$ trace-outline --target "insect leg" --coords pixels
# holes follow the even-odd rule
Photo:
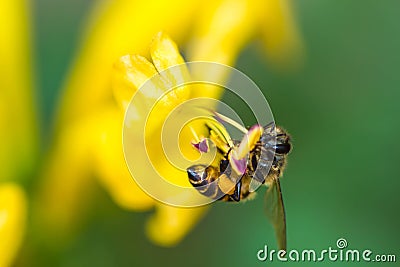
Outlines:
[[[234,192],[232,195],[229,195],[230,199],[234,201],[239,202],[240,200],[241,190],[242,186],[242,182],[241,180],[236,184]]]

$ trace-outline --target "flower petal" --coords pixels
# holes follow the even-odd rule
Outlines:
[[[279,67],[286,67],[295,66],[301,62],[304,52],[303,43],[298,30],[294,21],[294,16],[291,7],[291,0],[270,0],[266,1],[262,0],[258,0],[261,12],[260,11],[259,18],[261,34],[267,56],[273,61],[272,66]]]
[[[160,82],[151,86],[147,86],[145,90],[138,91],[145,82],[158,81],[160,80],[148,80],[158,73],[153,64],[152,64],[144,57],[137,55],[127,55],[122,57],[114,64],[113,79],[113,91],[117,101],[123,108],[125,111],[135,93],[140,99],[139,103],[145,105],[153,105],[156,100],[165,92],[164,83]],[[137,107],[139,111],[144,108]],[[148,114],[142,114],[143,118]]]
[[[172,0],[168,1],[151,0],[143,1],[122,0],[120,1],[99,1],[89,18],[82,49],[80,49],[76,62],[66,85],[61,116],[57,119],[62,123],[66,119],[79,118],[84,114],[90,113],[103,105],[105,101],[109,100],[110,94],[109,90],[111,74],[111,66],[120,56],[134,52],[144,54],[153,35],[162,28],[168,31],[178,40],[182,39],[196,10],[197,1]]]
[[[0,266],[10,266],[17,253],[20,246],[21,245],[25,230],[26,211],[27,207],[26,198],[25,194],[21,188],[15,184],[8,183],[0,185],[0,258]]]
[[[239,51],[251,37],[256,28],[256,16],[254,16],[254,12],[258,7],[251,1],[223,0],[216,0],[203,5],[203,10],[201,10],[194,32],[194,37],[189,48],[189,58],[192,60],[213,61],[225,64],[232,65]]]
[[[207,153],[209,150],[209,146],[207,140],[207,139],[203,138],[200,142],[196,143],[192,143],[192,146],[201,153]]]
[[[261,125],[255,124],[257,125],[252,126],[244,136],[241,142],[235,151],[236,159],[241,159],[245,158],[248,153],[253,149],[256,144],[260,139],[263,132],[263,128]]]
[[[160,102],[162,106],[166,106],[170,110],[171,103],[175,107],[188,99],[190,95],[190,91],[187,86],[179,86],[189,81],[189,73],[184,61],[175,43],[164,33],[160,32],[154,38],[150,48],[153,62],[155,66],[166,82],[166,89],[171,90],[162,98]]]
[[[167,205],[160,204],[156,206],[156,213],[148,220],[146,230],[147,234],[151,240],[159,245],[168,247],[176,245],[193,227],[202,217],[207,209],[207,207],[189,208],[182,208],[174,207]]]
[[[237,175],[242,175],[246,172],[247,164],[247,159],[246,157],[242,158],[239,159],[236,154],[236,153],[233,152],[231,157],[229,161],[233,169]]]
[[[36,226],[46,230],[45,242],[50,242],[50,246],[62,244],[72,237],[83,218],[92,199],[92,194],[95,180],[93,178],[92,171],[93,159],[95,154],[101,152],[91,149],[99,145],[95,143],[96,131],[97,127],[93,126],[99,122],[91,118],[86,120],[82,119],[74,124],[70,123],[68,128],[65,125],[63,130],[59,135],[57,141],[53,145],[48,157],[47,163],[41,177],[41,183],[39,186],[39,193],[34,206],[34,222]],[[60,201],[62,201],[62,208],[60,208]],[[98,114],[100,118],[102,114]]]
[[[102,124],[99,123],[99,133],[98,140],[96,141],[98,152],[94,153],[97,160],[96,162],[95,169],[98,174],[99,179],[108,191],[115,202],[123,208],[134,210],[148,210],[153,206],[155,201],[143,191],[135,182],[126,166],[123,153],[121,129],[119,128],[122,124],[123,118],[123,113],[116,109],[110,109],[102,118]]]
[[[0,160],[1,164],[0,173],[0,181],[17,180],[27,179],[36,161],[38,131],[32,91],[33,85],[32,81],[31,56],[31,41],[29,37],[29,21],[28,3],[23,0],[14,0],[12,1],[0,1],[0,48],[0,71],[1,75],[0,82]]]
[[[150,49],[152,60],[158,71],[161,72],[166,69],[172,66],[181,64],[185,63],[175,43],[163,32],[159,32],[155,37],[151,45]]]

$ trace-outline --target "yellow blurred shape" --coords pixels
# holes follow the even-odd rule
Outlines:
[[[23,239],[25,230],[26,210],[27,207],[25,194],[20,187],[15,184],[9,183],[0,184],[0,266],[11,266],[21,244]]]
[[[5,180],[16,179],[26,179],[26,174],[31,171],[35,159],[37,135],[36,115],[33,107],[31,63],[29,30],[28,26],[29,22],[27,14],[26,2],[22,0],[14,0],[12,1],[0,1],[0,84],[0,160],[1,164],[0,173],[0,182]]]

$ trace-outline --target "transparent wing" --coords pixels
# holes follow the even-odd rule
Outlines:
[[[273,179],[266,192],[265,199],[265,207],[268,218],[273,225],[275,232],[279,249],[286,250],[286,222],[284,206],[283,201],[279,179]]]
[[[259,187],[263,185],[262,182],[261,182],[257,180],[253,177],[250,182],[249,188],[249,192],[255,192]]]

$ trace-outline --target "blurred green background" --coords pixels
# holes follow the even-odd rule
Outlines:
[[[325,249],[331,246],[335,248],[337,238],[346,238],[351,249],[371,249],[374,253],[395,254],[400,262],[400,193],[399,143],[400,53],[400,2],[396,0],[375,1],[371,0],[363,1],[306,0],[293,2],[307,52],[305,64],[299,71],[285,72],[274,70],[260,54],[259,44],[251,44],[242,53],[236,66],[254,80],[264,92],[274,113],[277,124],[284,126],[292,134],[294,147],[282,183],[287,215],[288,239],[289,249]],[[17,265],[40,266],[186,266],[267,266],[283,265],[276,262],[259,262],[255,253],[265,245],[275,246],[275,237],[263,211],[263,190],[254,201],[241,204],[215,203],[206,216],[177,247],[167,249],[154,246],[146,238],[143,232],[143,225],[150,213],[133,213],[123,211],[115,205],[100,186],[97,190],[98,197],[90,218],[81,228],[81,235],[62,252],[52,255],[44,253],[17,260]],[[51,131],[52,118],[61,86],[78,45],[84,20],[95,1],[62,1],[36,0],[33,6],[38,99],[41,109],[43,147]],[[343,266],[340,262],[326,262],[314,264]],[[312,266],[313,263],[289,263],[295,266]],[[381,265],[397,266],[398,262]]]

